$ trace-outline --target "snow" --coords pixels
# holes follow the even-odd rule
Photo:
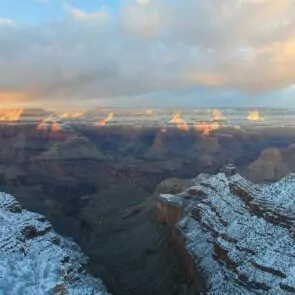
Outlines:
[[[0,193],[0,224],[1,228],[0,235],[0,295],[33,295],[56,294],[61,290],[66,294],[71,295],[94,295],[107,295],[107,292],[99,279],[94,278],[87,274],[83,270],[88,259],[80,250],[79,246],[72,241],[61,236],[54,232],[50,223],[41,215],[21,209],[19,203],[11,196],[4,193]]]
[[[195,184],[192,188],[202,191],[206,197],[190,196],[193,200],[189,206],[190,210],[177,225],[181,232],[185,237],[187,251],[195,261],[197,267],[205,277],[209,294],[215,295],[232,294],[291,294],[283,285],[295,290],[295,243],[293,235],[293,219],[295,212],[295,177],[292,175],[274,184],[259,186],[248,181],[238,174],[229,177],[221,173],[216,175],[207,177],[201,176],[195,178]],[[230,188],[237,188],[236,192]],[[186,194],[190,191],[186,189]]]
[[[180,207],[182,207],[183,202],[181,198],[174,195],[168,194],[160,194],[160,199],[164,202]]]

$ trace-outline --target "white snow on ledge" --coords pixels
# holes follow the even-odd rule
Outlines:
[[[191,195],[192,202],[187,204],[187,214],[178,222],[177,226],[185,238],[187,251],[194,260],[197,267],[203,275],[206,281],[208,290],[207,294],[214,295],[236,295],[240,294],[247,295],[261,294],[266,295],[284,295],[295,294],[295,241],[294,237],[295,221],[294,217],[295,195],[295,176],[289,176],[275,184],[267,185],[256,185],[238,175],[227,177],[222,173],[205,178],[196,177],[193,188],[203,194],[197,195]],[[187,189],[185,194],[189,194],[190,189]],[[181,197],[182,193],[176,196]]]
[[[44,295],[49,294],[57,295],[61,294],[74,295],[106,295],[108,294],[101,281],[87,274],[84,268],[88,259],[80,250],[79,246],[74,242],[59,235],[52,229],[51,225],[42,215],[33,213],[22,209],[17,201],[10,194],[0,193],[0,295]]]
[[[182,207],[182,199],[179,197],[174,195],[168,194],[160,194],[159,198],[164,202],[178,207]]]

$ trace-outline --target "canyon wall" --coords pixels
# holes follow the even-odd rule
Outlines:
[[[171,231],[175,247],[180,257],[188,280],[192,280],[197,290],[202,294],[207,293],[217,295],[234,294],[252,295],[256,294],[271,295],[279,295],[295,294],[294,264],[295,242],[294,238],[295,216],[294,204],[295,178],[293,174],[273,184],[263,185],[256,185],[237,174],[230,175],[220,174],[214,175],[201,174],[193,180],[193,185],[176,194],[160,194],[156,214],[160,222],[165,222]],[[177,222],[177,213],[180,204],[182,204],[181,217]]]
[[[168,227],[168,231],[171,238],[172,243],[175,254],[179,259],[179,265],[187,283],[190,287],[189,291],[193,294],[204,292],[206,290],[201,273],[197,268],[197,267],[189,252],[187,251],[185,243],[185,237],[179,229],[178,230],[177,223],[183,218],[183,206],[181,201],[175,198],[175,200],[172,195],[164,194],[165,195],[157,195],[157,201],[155,211],[156,218],[157,222],[161,223]]]

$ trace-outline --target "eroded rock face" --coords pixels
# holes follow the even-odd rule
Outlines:
[[[275,148],[269,148],[262,151],[260,157],[255,161],[248,166],[244,173],[247,178],[253,181],[261,183],[272,182],[282,178],[289,174],[290,170],[288,166],[288,162],[284,158],[282,153],[279,149]]]
[[[295,243],[294,236],[295,214],[295,176],[291,175],[274,184],[268,185],[256,185],[237,174],[230,176],[221,173],[214,176],[202,174],[195,178],[193,186],[176,195],[160,195],[160,199],[169,202],[182,204],[182,217],[175,225],[184,243],[185,249],[195,264],[205,281],[205,290],[202,290],[203,286],[199,285],[201,292],[217,295],[230,294],[295,294]]]
[[[86,269],[87,257],[82,254],[78,245],[54,232],[50,223],[41,215],[30,212],[22,209],[19,204],[11,195],[0,193],[0,223],[1,227],[0,236],[0,290],[2,295],[34,294],[38,295],[51,294],[73,294],[71,295],[86,294],[107,295],[107,292],[100,281],[86,274]]]

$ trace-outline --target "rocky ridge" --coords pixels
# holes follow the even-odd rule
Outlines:
[[[295,206],[295,176],[292,174],[278,182],[270,185],[256,185],[239,175],[226,176],[223,172],[213,176],[202,174],[192,180],[195,184],[178,194],[160,194],[158,203],[163,204],[157,208],[158,212],[165,205],[166,212],[168,207],[175,211],[175,208],[181,208],[180,218],[174,219],[176,236],[179,236],[197,271],[204,278],[205,286],[198,286],[199,291],[203,294],[217,295],[230,294],[295,294],[295,242],[294,238]]]
[[[1,226],[0,237],[0,295],[34,294],[39,295],[49,294],[60,295],[62,294],[75,295],[81,294],[86,295],[107,295],[107,292],[99,279],[92,277],[86,273],[86,266],[88,258],[81,252],[79,246],[72,241],[57,234],[52,228],[51,224],[46,220],[44,216],[22,209],[19,203],[10,195],[4,193],[0,193],[0,222]]]
[[[245,177],[250,180],[260,183],[266,183],[273,182],[284,177],[289,174],[293,169],[294,171],[293,165],[289,166],[290,162],[291,155],[286,155],[286,152],[289,151],[291,152],[291,148],[287,148],[281,150],[277,148],[268,148],[263,150],[260,155],[258,159],[247,166],[242,172]]]

